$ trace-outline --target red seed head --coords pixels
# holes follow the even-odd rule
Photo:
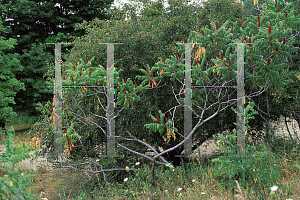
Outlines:
[[[284,38],[283,43],[284,45],[286,42],[286,38]]]
[[[89,75],[91,75],[91,71],[89,71]]]
[[[137,83],[135,81],[135,88],[137,88]]]
[[[185,44],[186,42],[185,38],[184,40],[183,38],[184,42]]]
[[[76,68],[78,66],[76,61]]]
[[[124,88],[125,94],[126,96],[126,90]]]
[[[287,12],[285,12],[285,15],[287,19]]]
[[[260,15],[258,13],[258,27],[260,27]]]
[[[73,68],[75,71],[75,66],[73,64]]]
[[[219,27],[218,22],[216,22],[216,28],[218,31]]]
[[[178,56],[176,54],[176,58],[178,61]]]
[[[201,32],[203,36],[205,36],[204,32],[201,28]]]
[[[223,54],[221,52],[221,58],[223,61]]]
[[[228,61],[229,59],[229,64],[231,67],[231,62],[229,58]]]
[[[279,74],[280,76],[281,72],[279,69]]]
[[[126,78],[124,81],[125,85],[126,83]]]
[[[268,57],[268,63],[270,66],[271,61],[270,57],[269,59]]]
[[[252,46],[251,42],[251,38],[249,38],[249,46],[251,47]]]
[[[199,66],[198,65],[198,64],[196,60],[195,61],[195,65]]]
[[[277,4],[277,0],[275,0],[276,5]]]
[[[233,33],[233,29],[231,27],[231,32],[229,33]]]
[[[217,50],[215,50],[215,57],[217,57]]]
[[[63,80],[65,80],[65,76],[63,76]]]
[[[42,106],[44,107],[44,102],[42,102]]]
[[[159,118],[155,115],[156,118],[159,123],[160,123],[160,122]]]
[[[269,29],[268,33],[271,34],[271,24],[269,25]]]
[[[162,60],[164,64],[164,58],[162,56]]]
[[[278,12],[280,12],[280,8],[278,8]]]
[[[85,64],[87,64],[87,59],[85,57]]]
[[[253,74],[253,68],[251,73]]]
[[[165,122],[168,122],[168,120],[166,116],[165,118]]]
[[[117,83],[117,87],[119,87],[118,81]]]
[[[71,74],[71,79],[73,83],[74,81],[73,76]]]
[[[81,71],[79,71],[79,74],[81,78]]]
[[[240,28],[242,26],[242,22],[240,20]]]

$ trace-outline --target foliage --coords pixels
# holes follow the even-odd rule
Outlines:
[[[247,17],[252,16],[250,15],[254,16],[258,16],[258,14],[262,15],[261,14],[259,10],[257,10],[257,6],[261,7],[262,4],[266,2],[262,1],[259,1],[258,4],[254,5],[254,4],[253,0],[244,0],[243,3],[243,8],[245,11],[243,18],[243,21],[245,21]]]
[[[25,84],[26,92],[18,92],[15,98],[18,103],[14,108],[17,110],[24,110],[24,105],[28,105],[27,112],[31,115],[36,115],[38,114],[34,108],[35,108],[37,102],[46,101],[53,96],[53,90],[46,87],[45,80],[43,76],[48,70],[47,63],[53,57],[45,51],[46,45],[44,44],[37,45],[33,44],[29,52],[25,49],[23,50],[23,54],[18,57],[22,66],[26,66],[22,72],[16,73],[16,76],[20,78],[18,79]]]
[[[276,185],[276,181],[280,179],[280,174],[284,172],[275,167],[276,163],[273,158],[273,162],[269,163],[269,158],[273,157],[275,158],[273,154],[264,149],[259,152],[255,152],[256,147],[246,145],[245,150],[245,156],[249,156],[254,155],[250,159],[246,157],[228,157],[228,155],[235,155],[235,142],[234,138],[237,136],[232,135],[228,135],[224,138],[222,134],[217,135],[221,139],[217,142],[222,144],[221,145],[217,144],[217,146],[224,150],[227,154],[218,158],[212,159],[211,163],[216,163],[217,170],[215,171],[214,176],[230,191],[236,184],[235,179],[245,188],[250,185],[257,183],[254,189],[257,193],[260,193],[261,197],[265,197],[265,193],[266,189],[273,185]],[[254,102],[250,102],[245,110],[245,122],[246,130],[245,135],[247,134],[247,130],[250,128],[248,124],[249,119],[254,119],[253,114],[258,114],[258,112],[253,109]]]
[[[203,12],[200,13],[200,17],[203,19],[202,22],[203,27],[208,27],[206,28],[212,29],[211,25],[209,24],[212,22],[218,22],[220,27],[224,24],[226,20],[229,20],[233,22],[239,22],[242,18],[244,10],[242,4],[233,0],[212,0],[208,1],[204,1],[203,4]]]
[[[21,0],[1,1],[2,21],[4,26],[7,27],[7,32],[3,35],[7,38],[14,38],[17,42],[14,49],[6,49],[5,54],[12,53],[16,53],[20,54],[19,61],[25,68],[22,73],[16,73],[16,78],[25,84],[26,92],[18,92],[15,101],[17,105],[13,106],[14,110],[24,111],[24,104],[26,104],[26,111],[30,111],[32,115],[37,115],[35,108],[37,102],[50,100],[53,94],[48,89],[50,88],[44,88],[45,80],[43,76],[47,72],[49,68],[54,66],[54,45],[47,45],[44,43],[65,42],[71,42],[70,36],[75,36],[79,37],[86,33],[83,31],[74,31],[74,24],[79,22],[90,21],[96,17],[103,19],[109,19],[110,15],[106,11],[114,1],[108,0],[87,1],[79,0],[70,0],[59,1],[60,7],[57,6],[57,1],[50,0],[41,2],[34,0],[27,1]],[[5,19],[13,19],[13,21],[5,21]],[[63,48],[62,53],[68,52]]]
[[[74,47],[71,51],[71,54],[65,59],[70,63],[81,63],[79,58],[88,60],[95,57],[92,63],[93,66],[98,66],[106,62],[106,45],[96,44],[100,42],[104,43],[111,42],[124,44],[114,45],[115,51],[115,68],[124,70],[120,75],[120,79],[124,81],[127,77],[134,82],[140,83],[135,77],[141,74],[139,69],[145,69],[146,65],[153,66],[159,57],[167,58],[174,54],[178,47],[177,42],[187,38],[192,30],[200,25],[200,17],[193,12],[201,12],[198,7],[189,6],[181,2],[170,2],[170,12],[164,11],[162,15],[146,16],[136,16],[129,10],[129,6],[124,5],[124,9],[117,11],[130,14],[130,19],[127,21],[114,20],[106,21],[95,20],[89,23],[85,22],[78,26],[78,28],[83,28],[88,30],[89,34],[83,38],[76,38],[74,41]],[[157,110],[166,110],[176,103],[169,81],[163,76],[161,80],[167,83],[154,91],[147,90],[141,97],[142,101],[132,106],[132,109],[124,110],[122,116],[116,118],[116,130],[120,131],[121,135],[126,135],[125,127],[129,127],[131,132],[144,138],[150,143],[157,143],[156,146],[167,147],[163,138],[158,140],[154,137],[148,137],[149,131],[141,125],[149,122],[148,114],[152,114]],[[178,125],[179,134],[183,132],[183,108],[178,108],[174,120]],[[179,158],[175,158],[183,149],[182,147],[170,153],[165,157],[180,161]],[[81,106],[88,106],[93,104],[93,99],[85,99]],[[175,91],[179,90],[180,84],[175,82],[173,85]],[[151,8],[151,5],[155,7],[158,4],[146,4],[145,9]],[[89,139],[96,139],[95,134],[89,133]],[[93,94],[93,89],[88,89],[86,95]],[[147,150],[138,144],[133,147],[142,148],[142,152]],[[207,125],[203,129],[216,129],[214,127]],[[105,122],[98,122],[101,120],[96,120],[97,123],[105,127]],[[62,65],[63,71],[67,70],[67,65]],[[170,118],[171,113],[167,113],[165,117]],[[213,122],[217,123],[222,119],[217,119]],[[135,116],[128,121],[128,116]],[[172,141],[168,146],[173,145],[175,141]],[[96,128],[95,126],[87,127],[85,128]],[[105,105],[106,101],[100,98]],[[111,15],[117,16],[118,12]],[[105,114],[105,111],[98,114]],[[96,135],[103,134],[98,132]],[[205,141],[203,137],[201,142]],[[143,8],[142,4],[138,5]],[[199,133],[204,130],[199,130]],[[211,133],[217,132],[214,130]]]
[[[11,38],[5,41],[5,38],[1,36],[0,45],[0,102],[0,123],[10,122],[11,118],[16,116],[16,114],[13,110],[8,104],[15,104],[14,97],[19,90],[26,90],[23,83],[15,78],[15,72],[23,70],[23,66],[20,65],[20,61],[18,59],[18,54],[4,54],[3,51],[13,48],[16,43],[16,40]],[[1,22],[0,23],[0,32],[6,32],[6,31]]]
[[[7,174],[4,175],[4,177],[0,177],[0,181],[1,185],[0,190],[1,199],[15,198],[18,199],[39,199],[29,191],[28,193],[25,189],[29,186],[32,185],[32,181],[29,181],[32,177],[33,170],[31,169],[29,173],[20,169],[16,170],[12,170],[15,165],[19,162],[27,158],[33,157],[28,153],[31,148],[25,143],[20,142],[20,143],[17,147],[13,147],[14,128],[12,128],[7,130],[8,139],[5,139],[6,148],[6,152],[0,155],[0,163],[5,162],[5,167]]]

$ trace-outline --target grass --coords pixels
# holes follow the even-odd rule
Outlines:
[[[215,166],[209,161],[200,159],[195,159],[174,169],[158,166],[155,171],[156,176],[155,186],[151,186],[151,168],[150,164],[133,165],[138,171],[132,172],[122,172],[122,176],[128,178],[121,181],[110,181],[111,188],[101,185],[101,175],[98,177],[94,176],[92,177],[83,172],[76,172],[64,169],[60,170],[49,171],[43,168],[39,168],[33,178],[33,185],[26,189],[31,191],[38,196],[45,197],[50,200],[61,199],[71,199],[77,197],[81,192],[85,193],[85,199],[152,199],[163,199],[167,200],[176,199],[233,199],[233,194],[227,190],[215,176],[216,170]],[[278,189],[273,197],[268,196],[272,188],[266,188],[267,196],[263,199],[298,199],[300,196],[300,190],[299,169],[294,165],[299,164],[299,147],[291,142],[288,138],[277,136],[278,143],[283,152],[284,157],[280,158],[278,150],[273,146],[268,146],[261,140],[257,145],[269,152],[273,151],[276,159],[270,157],[266,162],[272,164],[275,160],[277,168],[284,170],[280,175],[280,179],[277,183]],[[246,188],[234,187],[234,194],[241,194],[246,199],[258,199],[258,194],[250,191],[260,183],[252,181]],[[29,122],[28,117],[19,115],[14,122],[23,127]],[[28,136],[23,133],[16,136],[14,141],[28,141]],[[112,172],[109,177],[114,177]]]

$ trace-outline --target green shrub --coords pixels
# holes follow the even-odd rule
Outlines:
[[[6,174],[2,177],[0,177],[0,199],[11,199],[12,197],[15,199],[39,199],[35,195],[30,192],[26,192],[26,188],[31,185],[32,185],[32,181],[29,181],[32,176],[32,168],[29,173],[20,169],[16,170],[12,170],[15,165],[19,162],[27,158],[33,157],[27,152],[31,149],[26,143],[21,143],[17,146],[13,148],[13,137],[15,132],[13,128],[7,130],[8,139],[5,139],[6,152],[0,155],[0,163],[5,162],[5,170],[1,172]],[[1,131],[0,134],[4,135]]]

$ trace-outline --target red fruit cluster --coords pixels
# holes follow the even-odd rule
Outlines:
[[[42,106],[44,107],[44,102],[42,102]]]
[[[85,64],[87,64],[87,59],[85,57]]]
[[[178,56],[176,54],[176,58],[178,61]]]
[[[252,46],[251,42],[251,38],[249,38],[249,46],[251,47]]]
[[[137,88],[137,83],[135,81],[135,88]]]
[[[221,52],[221,58],[223,61],[223,54]]]
[[[199,66],[198,65],[198,64],[196,60],[195,61],[195,65]]]
[[[156,118],[159,123],[160,123],[160,122],[159,118],[155,115]]]
[[[270,57],[269,59],[268,57],[268,63],[270,66],[271,61]]]
[[[216,22],[216,28],[218,31],[219,27],[218,22]]]
[[[229,58],[228,61],[229,59],[229,66],[231,66],[231,62]]]
[[[240,20],[240,28],[242,26],[242,22]]]
[[[260,27],[260,17],[258,13],[258,27]]]
[[[169,121],[168,120],[166,116],[165,118],[165,122]]]
[[[162,60],[164,64],[164,58],[162,56]]]
[[[201,32],[203,36],[205,36],[204,32],[201,28]]]
[[[217,57],[217,50],[215,50],[215,57]]]
[[[73,83],[74,81],[73,76],[71,74],[71,79]]]
[[[283,43],[284,45],[286,42],[286,38],[284,38]]]
[[[91,75],[91,71],[89,71],[89,75]]]
[[[229,33],[233,33],[233,29],[231,27],[231,32]]]
[[[269,25],[269,29],[268,33],[271,34],[271,24]]]
[[[73,64],[73,68],[75,71],[75,66]]]

